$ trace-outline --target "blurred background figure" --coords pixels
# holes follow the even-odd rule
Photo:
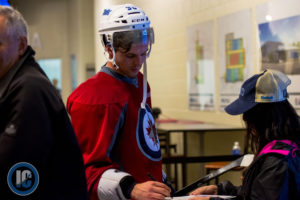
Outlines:
[[[60,95],[61,95],[61,91],[58,87],[58,80],[55,78],[53,78],[52,81],[53,86],[54,86]]]

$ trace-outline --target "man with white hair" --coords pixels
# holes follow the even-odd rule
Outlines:
[[[63,103],[59,95],[40,67],[36,62],[34,58],[34,51],[27,43],[27,30],[26,23],[21,14],[16,10],[11,7],[4,6],[0,6],[0,181],[1,199],[39,199],[48,200],[69,199],[84,200],[88,199],[82,156],[70,122]]]

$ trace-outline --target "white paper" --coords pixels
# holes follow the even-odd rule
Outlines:
[[[218,197],[224,199],[232,199],[236,197],[236,196],[219,195],[218,195],[192,195],[188,196],[174,197],[166,197],[165,200],[187,200],[194,197]]]

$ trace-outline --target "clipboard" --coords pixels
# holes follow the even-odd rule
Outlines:
[[[247,154],[231,162],[227,165],[209,174],[189,185],[177,191],[173,194],[173,197],[182,197],[186,195],[190,192],[202,186],[209,181],[219,176],[232,169],[236,167],[248,167],[252,162],[254,158],[254,155],[252,154]]]

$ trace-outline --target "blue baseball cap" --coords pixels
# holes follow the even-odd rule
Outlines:
[[[226,105],[225,110],[228,114],[235,115],[241,114],[249,110],[259,103],[265,103],[278,102],[286,100],[288,96],[287,91],[287,86],[291,84],[291,81],[286,75],[279,71],[267,69],[263,73],[257,74],[253,76],[244,82],[242,86],[240,91],[239,98],[227,106]]]

